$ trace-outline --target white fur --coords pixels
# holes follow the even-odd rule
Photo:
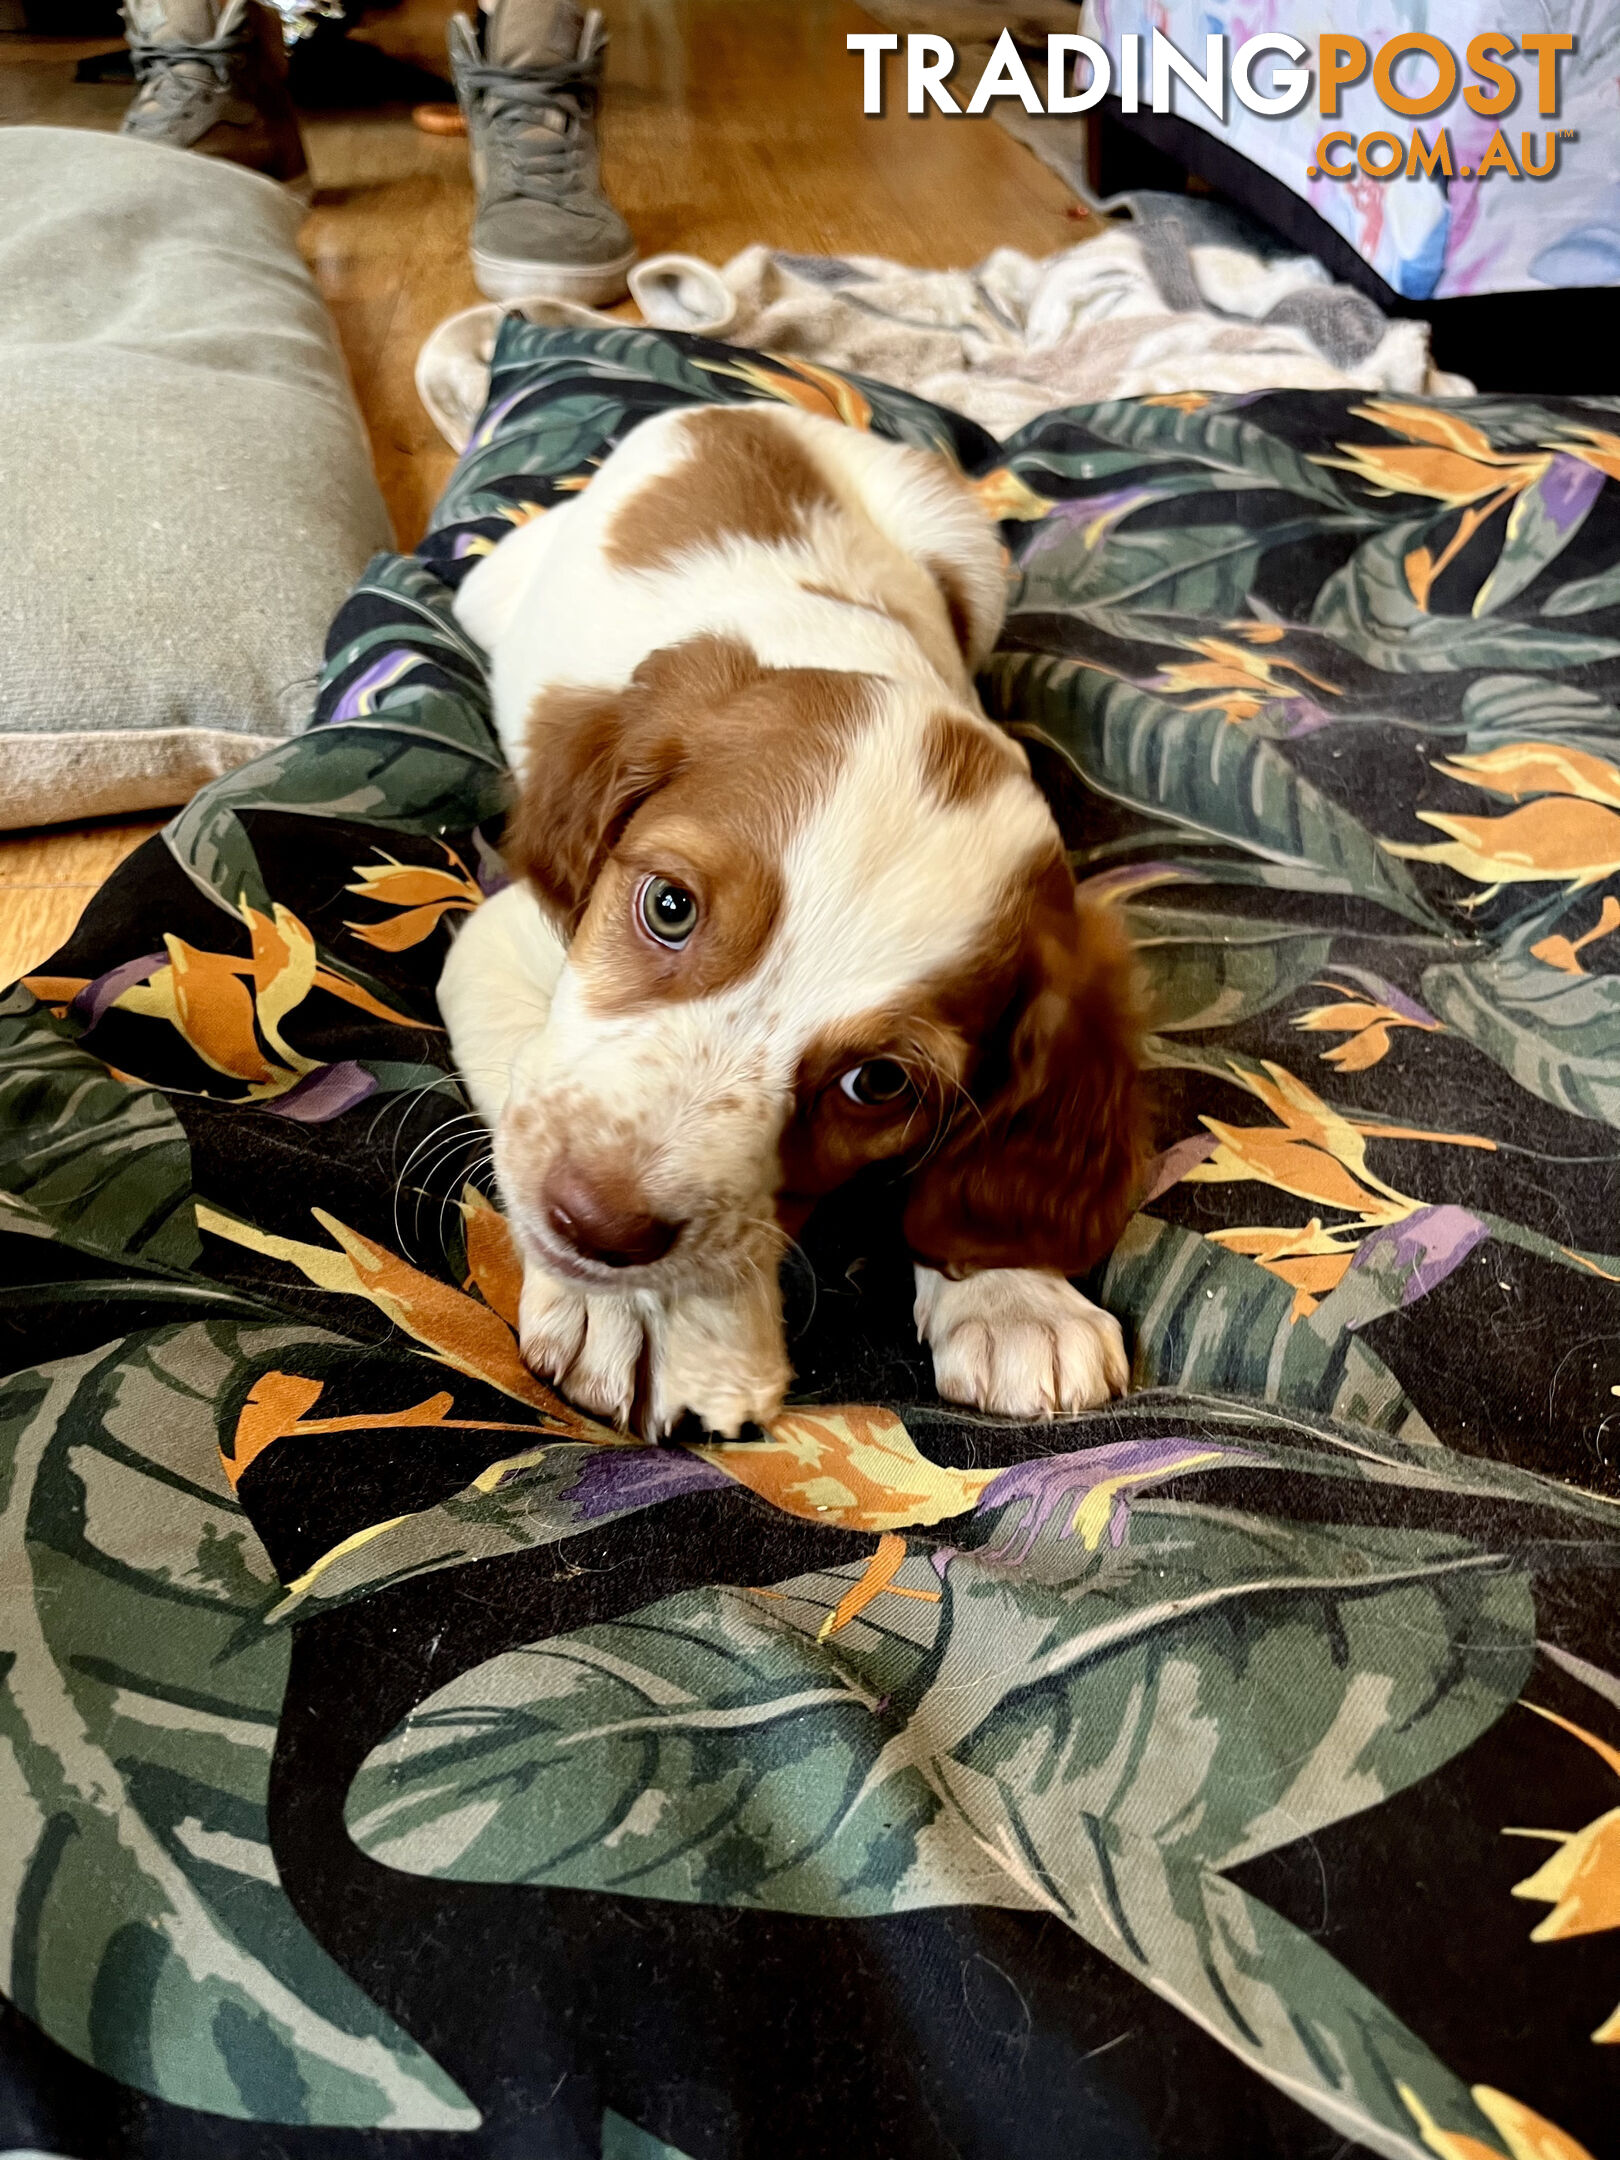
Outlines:
[[[1045,1270],[1002,1269],[954,1280],[918,1265],[914,1314],[919,1336],[932,1350],[936,1385],[942,1397],[1012,1418],[1052,1418],[1093,1408],[1127,1388],[1130,1369],[1118,1320],[1086,1299],[1065,1277]]]
[[[506,537],[463,583],[456,613],[491,656],[496,720],[504,749],[521,779],[529,716],[540,693],[561,686],[622,689],[649,654],[708,632],[740,640],[768,667],[817,667],[878,678],[872,710],[789,843],[781,868],[785,902],[763,956],[746,977],[711,995],[605,1013],[593,1008],[560,936],[526,887],[510,887],[462,927],[440,980],[440,1006],[475,1106],[496,1131],[495,1168],[527,1265],[520,1318],[525,1357],[586,1406],[659,1437],[689,1410],[721,1434],[773,1415],[788,1381],[777,1274],[782,1240],[772,1215],[780,1142],[803,1049],[821,1031],[893,1003],[959,961],[1018,869],[1055,841],[1050,812],[1019,763],[986,799],[948,809],[924,788],[922,749],[942,709],[985,727],[929,563],[945,565],[968,605],[971,662],[983,658],[999,631],[1005,582],[994,528],[940,460],[792,410],[767,410],[816,460],[837,501],[808,518],[803,538],[771,546],[732,537],[651,572],[617,569],[607,551],[614,521],[644,490],[678,485],[691,416],[677,411],[646,420],[610,455],[584,492]],[[933,1346],[942,1393],[1011,1415],[1083,1408],[1124,1383],[1118,1328],[1058,1278],[1018,1269],[956,1285],[919,1269],[918,1324]],[[566,1149],[634,1157],[650,1213],[687,1225],[669,1257],[649,1266],[614,1270],[561,1250],[538,1202],[533,1166]],[[888,613],[806,592],[806,582],[881,599]]]

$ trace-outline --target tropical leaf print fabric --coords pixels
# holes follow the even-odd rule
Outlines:
[[[450,2155],[1181,2160],[1378,2153],[1404,2160],[1600,2160],[1620,2150],[1620,943],[1620,411],[1601,402],[1182,396],[1048,414],[1005,444],[898,391],[692,338],[507,324],[488,408],[419,554],[377,559],[335,623],[313,731],[209,788],[98,894],[69,944],[0,1004],[0,2089],[0,2148],[364,2160]],[[1157,1153],[1141,1208],[1094,1288],[1126,1321],[1137,1387],[1123,1403],[1056,1426],[1003,1425],[939,1403],[909,1325],[909,1272],[881,1209],[829,1208],[787,1279],[796,1391],[763,1442],[648,1450],[575,1410],[523,1366],[515,1332],[521,1267],[437,1021],[433,986],[454,930],[500,883],[505,790],[479,655],[450,612],[456,581],[502,534],[567,497],[637,420],[672,403],[776,399],[942,450],[1003,522],[1014,603],[982,695],[1030,750],[1089,890],[1124,915],[1151,983]]]

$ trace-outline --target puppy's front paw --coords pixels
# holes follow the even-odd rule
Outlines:
[[[772,1274],[750,1275],[747,1287],[721,1295],[689,1293],[668,1301],[586,1292],[531,1267],[525,1275],[520,1304],[520,1341],[525,1362],[579,1407],[657,1442],[691,1419],[709,1435],[738,1438],[748,1426],[765,1424],[779,1410],[790,1375],[782,1335],[779,1295]]]
[[[933,1353],[936,1386],[943,1398],[1007,1417],[1046,1418],[1092,1409],[1128,1388],[1129,1366],[1118,1321],[1085,1298],[1062,1276],[1043,1270],[991,1270],[954,1281],[920,1265],[916,1270],[915,1324]]]
[[[791,1374],[785,1351],[779,1294],[774,1273],[760,1273],[724,1295],[683,1294],[662,1310],[657,1326],[647,1429],[649,1438],[665,1438],[689,1415],[711,1436],[740,1438],[749,1426],[764,1426],[780,1409]]]
[[[584,1292],[531,1266],[525,1271],[519,1310],[521,1351],[526,1363],[579,1407],[619,1425],[628,1426],[634,1405],[646,1333],[642,1316],[629,1298]]]

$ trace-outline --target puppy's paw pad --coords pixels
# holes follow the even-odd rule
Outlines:
[[[769,1437],[764,1426],[747,1419],[740,1420],[734,1432],[718,1432],[710,1428],[694,1411],[685,1410],[662,1437],[662,1444],[673,1446],[695,1446],[714,1445],[717,1441],[758,1442]]]

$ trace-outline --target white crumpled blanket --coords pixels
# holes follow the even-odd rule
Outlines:
[[[1074,403],[1187,391],[1215,393],[1344,388],[1442,396],[1469,394],[1471,384],[1431,368],[1426,323],[1391,319],[1308,256],[1263,257],[1237,245],[1201,244],[1172,220],[1150,224],[1109,224],[1097,236],[1044,259],[1004,247],[966,271],[918,269],[876,257],[804,257],[753,246],[719,269],[695,257],[668,254],[644,261],[629,274],[632,295],[651,326],[690,331],[881,379],[966,414],[1003,437],[1039,412]],[[430,336],[417,361],[418,391],[447,440],[461,448],[484,402],[493,337],[504,309],[492,304],[451,317]],[[517,302],[532,320],[606,323],[612,319],[563,302]]]

